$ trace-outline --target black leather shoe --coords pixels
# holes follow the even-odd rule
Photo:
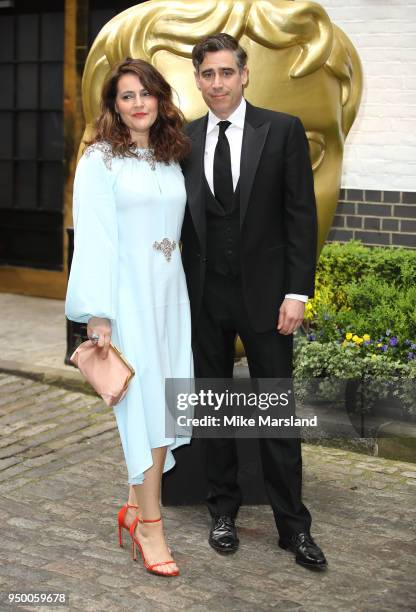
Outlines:
[[[222,516],[214,517],[213,520],[208,542],[213,549],[220,553],[230,554],[237,551],[239,544],[239,540],[237,536],[237,532],[233,518],[229,516],[224,515]]]
[[[283,549],[292,551],[296,556],[295,560],[299,564],[310,569],[323,570],[327,568],[327,561],[321,549],[314,541],[309,533],[305,532],[301,532],[287,539],[280,538],[279,542],[279,546]]]

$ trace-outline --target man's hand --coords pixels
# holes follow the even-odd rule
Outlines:
[[[303,322],[305,309],[305,303],[299,300],[290,298],[285,298],[280,307],[279,312],[279,316],[277,326],[277,330],[284,335],[289,335],[295,332]]]
[[[98,337],[97,346],[102,349],[101,354],[101,358],[106,359],[109,351],[111,336],[112,329],[111,328],[111,323],[108,319],[104,318],[95,317],[91,317],[88,322],[87,330],[87,334],[90,339],[93,334],[96,334]]]

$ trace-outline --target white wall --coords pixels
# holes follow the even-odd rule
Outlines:
[[[351,188],[402,191],[416,191],[416,0],[343,0],[323,0],[319,2],[327,12],[334,23],[343,29],[355,46],[361,58],[364,74],[364,88],[360,111],[346,141],[342,187]]]

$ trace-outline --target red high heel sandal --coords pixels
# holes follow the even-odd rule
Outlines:
[[[149,520],[141,519],[137,516],[130,527],[130,534],[132,541],[132,556],[133,560],[137,561],[137,555],[136,546],[138,547],[142,557],[143,563],[145,567],[148,572],[160,576],[168,577],[179,576],[179,569],[173,572],[167,573],[168,572],[159,571],[155,569],[157,567],[171,564],[175,564],[174,560],[158,562],[150,565],[145,558],[142,547],[139,541],[134,534],[136,526],[139,522],[142,524],[147,523],[157,523],[161,521],[161,516],[157,519],[153,520]]]
[[[118,527],[119,543],[120,547],[123,547],[122,534],[122,528],[127,529],[125,530],[130,531],[130,527],[126,525],[124,521],[126,513],[129,508],[133,508],[138,509],[138,505],[132,505],[128,503],[127,503],[119,510],[118,515]]]

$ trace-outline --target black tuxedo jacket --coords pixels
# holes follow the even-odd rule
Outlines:
[[[313,296],[317,243],[316,206],[308,143],[301,121],[296,117],[255,107],[247,103],[241,155],[240,183],[241,280],[245,304],[252,326],[258,333],[276,328],[279,308],[286,292]],[[182,232],[182,259],[188,285],[193,323],[196,324],[201,304],[206,264],[206,228],[204,156],[207,121],[207,115],[187,125],[187,133],[192,142],[192,151],[182,165],[188,199]]]

